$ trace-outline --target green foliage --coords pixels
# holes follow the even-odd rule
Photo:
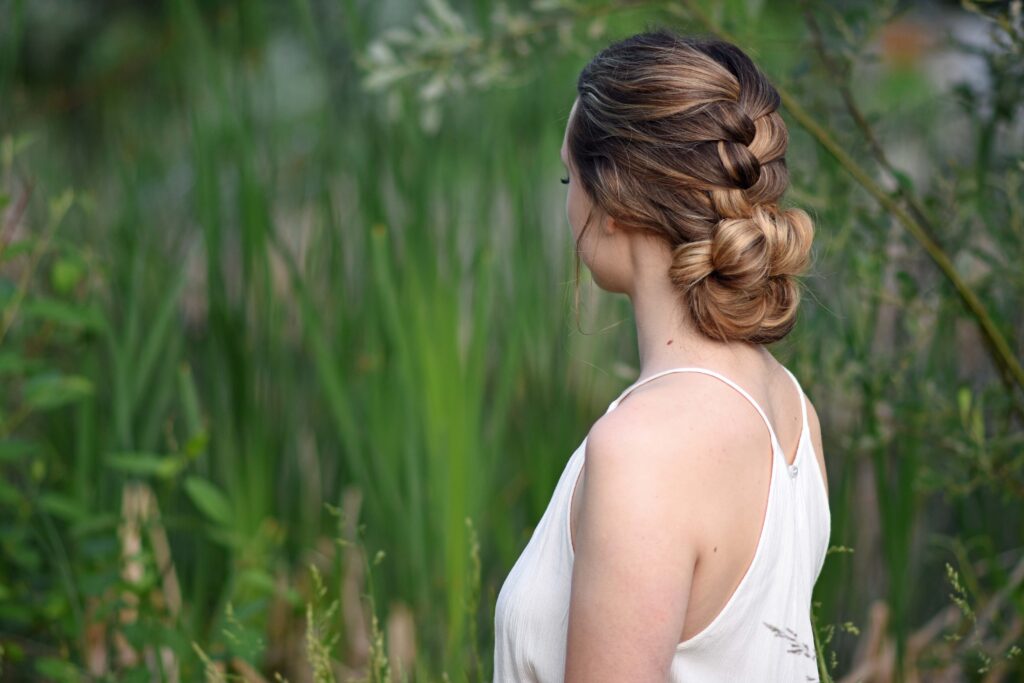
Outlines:
[[[307,605],[306,618],[306,632],[307,656],[312,668],[313,682],[318,683],[334,683],[334,676],[332,668],[332,655],[340,637],[332,631],[332,622],[336,617],[340,605],[336,599],[324,608],[323,601],[328,592],[317,569],[314,565],[310,568],[313,580],[313,594],[311,602]]]
[[[959,576],[952,566],[947,562],[945,566],[948,580],[954,591],[949,597],[957,606],[961,611],[966,619],[974,622],[976,618],[968,603],[966,591],[960,581]],[[954,634],[950,639],[958,639],[959,637]]]
[[[558,176],[558,149],[578,69],[604,43],[654,24],[730,32],[789,94],[791,201],[813,213],[818,237],[799,326],[774,352],[799,376],[821,419],[831,489],[832,535],[812,614],[822,682],[841,678],[869,633],[899,651],[897,669],[926,678],[940,670],[1011,680],[1023,671],[1018,624],[1024,449],[1021,390],[1011,370],[1024,338],[1024,147],[1019,128],[1024,81],[1019,3],[964,3],[945,24],[895,3],[632,2],[412,3],[393,15],[380,3],[171,1],[157,10],[86,3],[57,18],[41,3],[14,3],[13,21],[0,28],[0,130],[17,132],[0,140],[0,511],[0,676],[54,680],[241,680],[250,668],[276,680],[341,680],[340,669],[368,681],[386,681],[400,669],[412,680],[489,680],[495,594],[548,501],[565,459],[612,396],[636,374],[627,302],[586,289],[580,329],[569,328],[572,252]],[[400,663],[401,617],[415,624],[414,661]],[[908,657],[906,645],[942,616],[942,634]],[[989,32],[984,46],[961,37],[960,24]],[[967,69],[949,83],[934,76],[952,62]],[[871,604],[885,604],[888,617],[876,624]]]

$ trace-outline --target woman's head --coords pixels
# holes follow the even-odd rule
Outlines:
[[[778,204],[789,182],[785,156],[789,136],[779,113],[779,94],[744,52],[728,42],[684,37],[663,28],[618,41],[597,54],[579,75],[576,99],[566,129],[563,150],[571,176],[567,210],[579,253],[589,253],[582,245],[596,237],[588,234],[596,223],[605,233],[612,224],[618,237],[634,235],[662,239],[671,251],[669,277],[696,328],[714,340],[769,343],[784,337],[793,327],[800,295],[796,276],[807,266],[814,228],[808,215],[800,209],[784,209]],[[598,284],[616,277],[616,263],[600,250],[593,250],[589,266]]]

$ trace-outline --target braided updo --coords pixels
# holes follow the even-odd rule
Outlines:
[[[624,229],[646,232],[664,238],[673,249],[669,274],[699,331],[720,341],[774,342],[785,336],[794,326],[800,294],[796,277],[807,267],[814,228],[806,211],[778,205],[789,181],[785,158],[789,135],[777,110],[781,102],[776,90],[745,53],[729,42],[683,37],[665,28],[619,40],[597,54],[579,75],[577,109],[567,132],[567,148],[580,183],[598,207]]]

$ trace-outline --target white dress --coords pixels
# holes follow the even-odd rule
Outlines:
[[[676,646],[669,679],[673,683],[802,682],[819,681],[810,616],[812,590],[823,565],[830,537],[830,510],[825,486],[809,432],[805,399],[796,377],[786,369],[801,397],[802,425],[795,461],[789,466],[777,437],[761,406],[741,386],[712,370],[690,367],[667,369],[631,384],[605,411],[610,412],[636,387],[671,372],[695,372],[713,376],[728,384],[751,402],[766,423],[771,436],[773,465],[766,511],[754,557],[728,602],[706,628]],[[573,557],[569,528],[569,505],[583,464],[586,442],[585,438],[568,460],[545,511],[527,545],[503,583],[495,605],[494,683],[552,683],[563,682]]]

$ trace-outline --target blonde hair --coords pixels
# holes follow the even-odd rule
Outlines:
[[[624,229],[645,232],[667,240],[674,257],[668,275],[676,285],[695,325],[706,336],[723,341],[774,342],[787,335],[795,323],[800,294],[796,277],[807,267],[814,230],[809,215],[799,208],[781,208],[779,202],[789,183],[785,157],[789,134],[777,110],[781,101],[776,90],[746,54],[729,42],[685,37],[663,28],[615,42],[597,54],[579,74],[577,106],[567,132],[567,149],[579,182],[598,208]],[[591,216],[577,240],[577,274],[579,245]]]

